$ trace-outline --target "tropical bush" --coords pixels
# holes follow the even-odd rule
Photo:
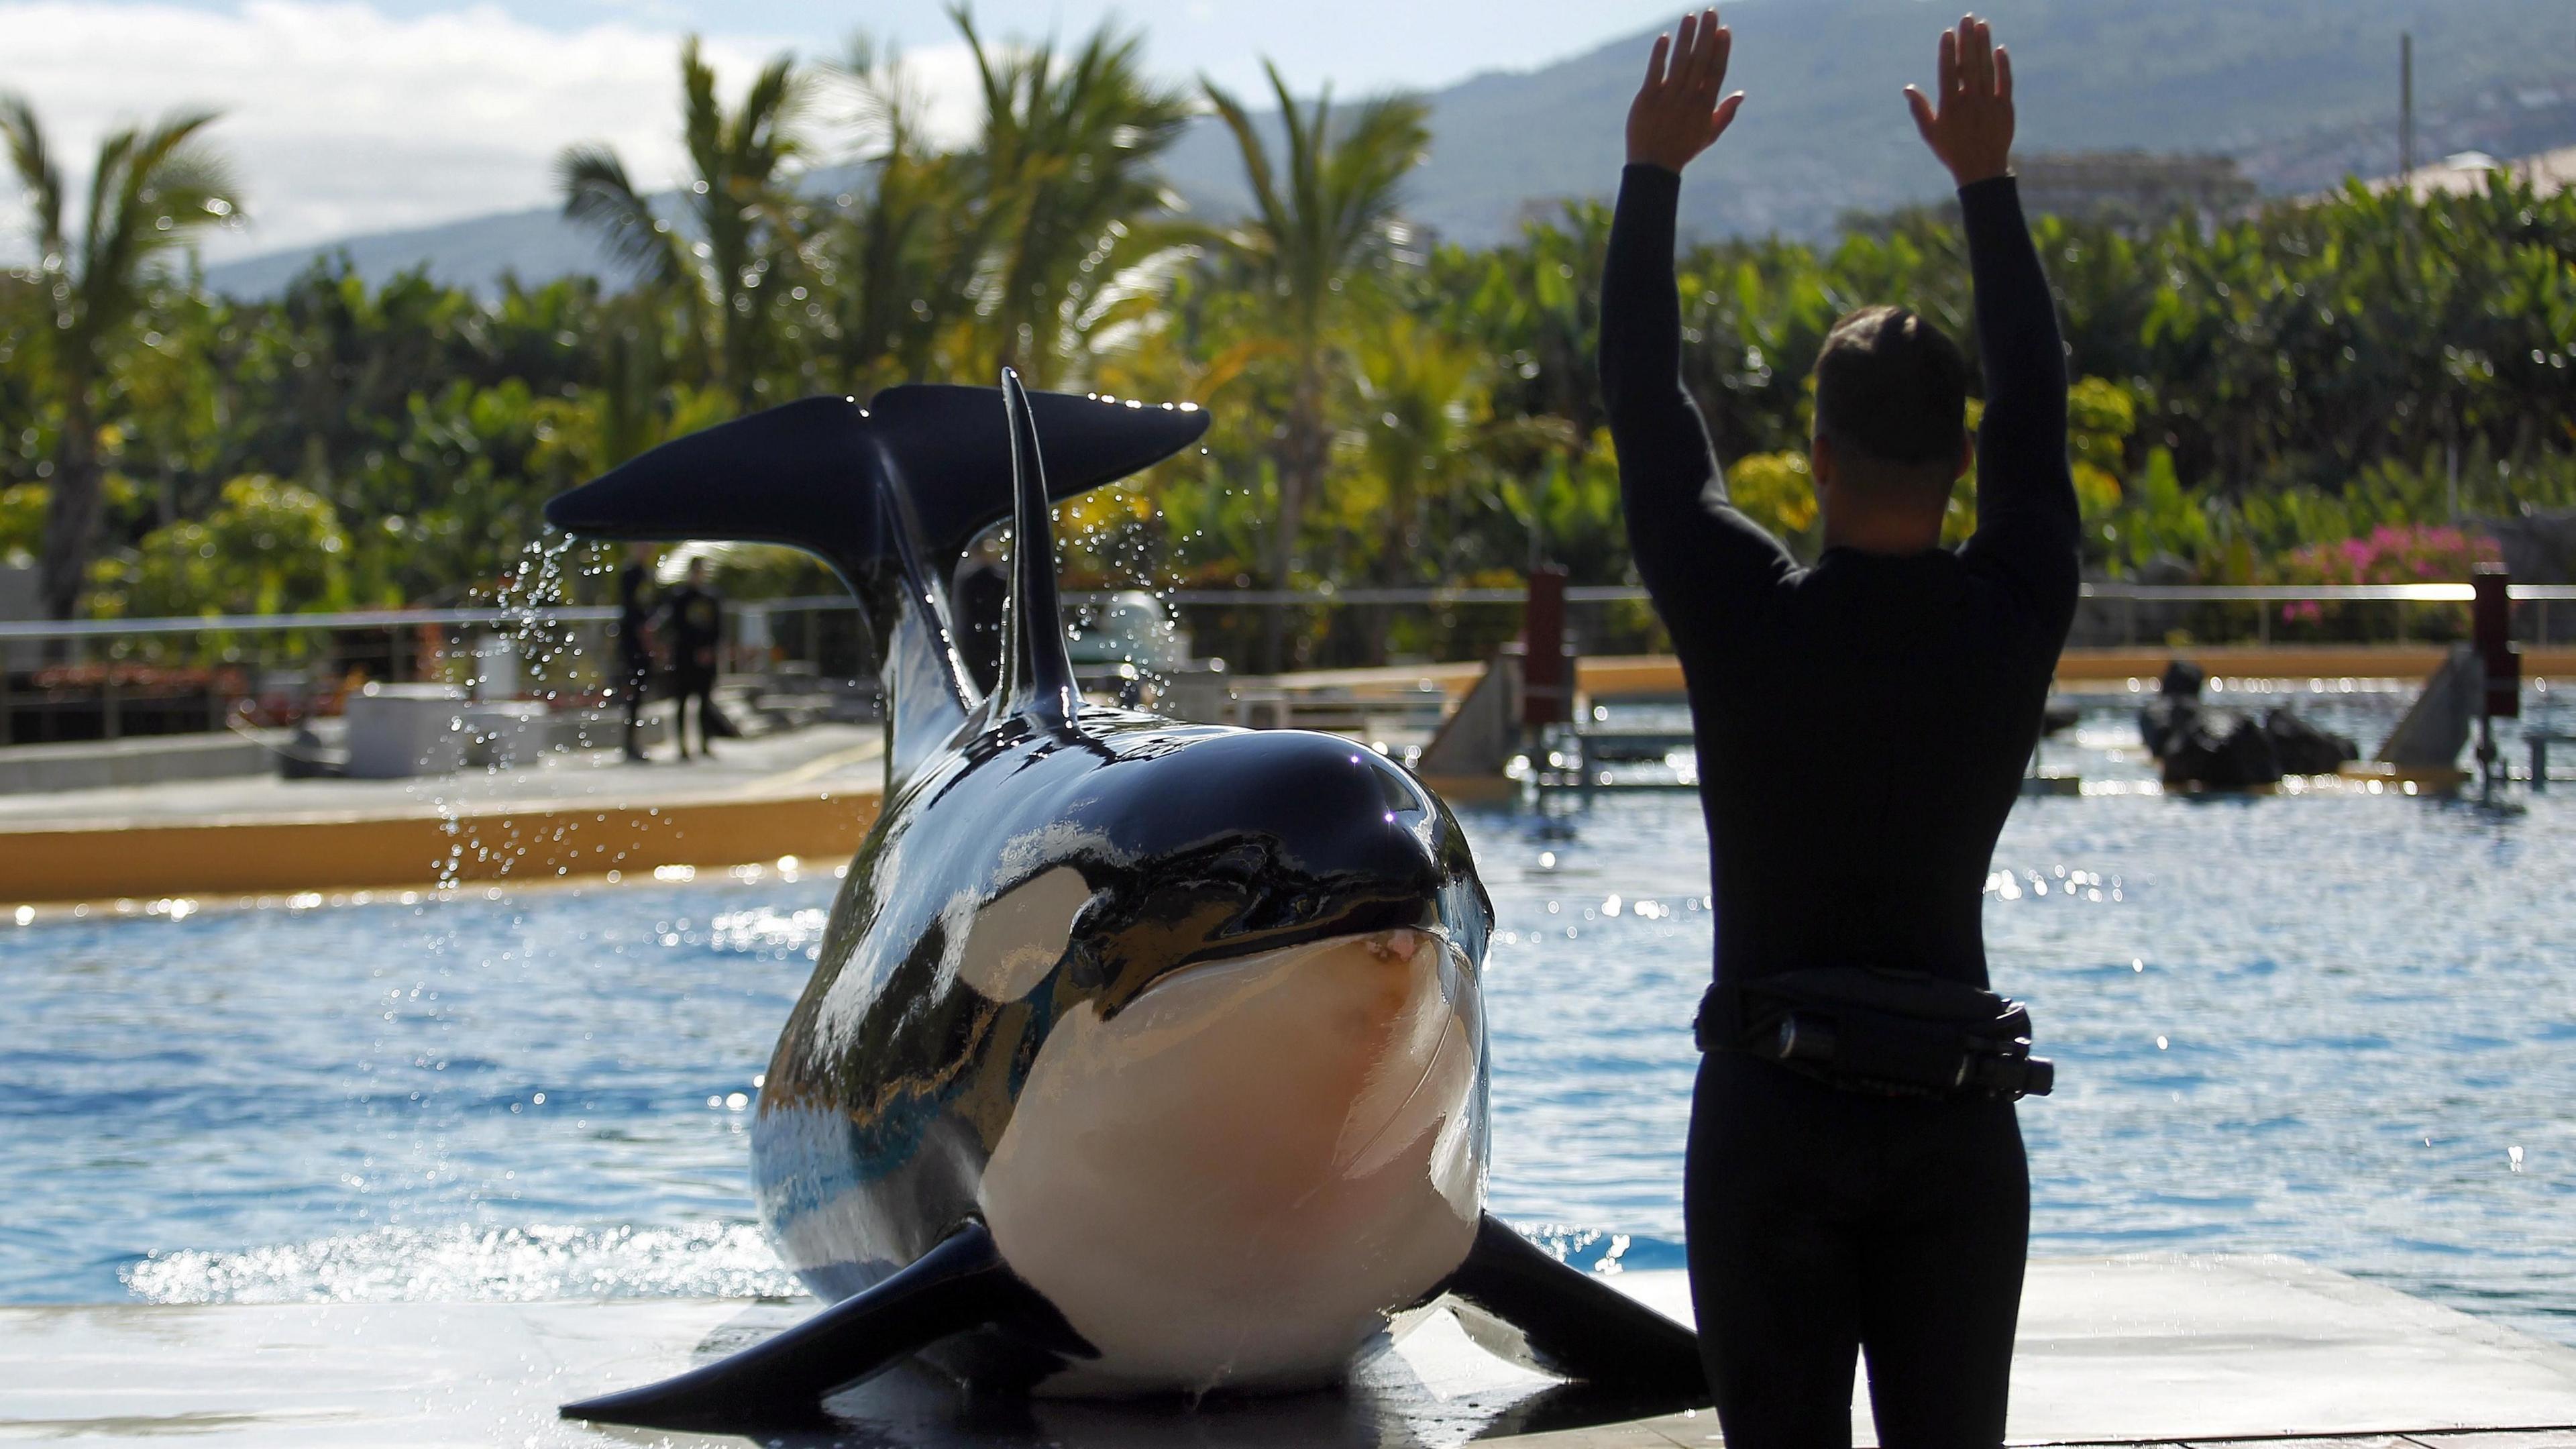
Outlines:
[[[2276,582],[2335,585],[2458,583],[2466,581],[2477,564],[2497,562],[2500,554],[2494,542],[2456,527],[2433,525],[2381,524],[2363,536],[2299,546],[2280,557],[2274,569]],[[2327,637],[2355,633],[2369,614],[2385,619],[2391,609],[2400,609],[2413,637],[2439,639],[2460,637],[2464,612],[2457,608],[2406,604],[2345,603],[2307,600],[2284,604],[2281,616],[2284,623],[2313,626],[2303,632]]]

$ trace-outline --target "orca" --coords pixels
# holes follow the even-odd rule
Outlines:
[[[1363,1349],[1434,1305],[1453,1307],[1477,1342],[1523,1364],[1684,1404],[1708,1402],[1692,1331],[1543,1252],[1482,1209],[1488,1162],[1488,1057],[1480,979],[1493,915],[1461,828],[1441,800],[1398,764],[1336,735],[1204,726],[1085,701],[1077,690],[1059,614],[1050,505],[1170,456],[1205,430],[1197,409],[1030,392],[1006,369],[999,389],[925,385],[791,403],[668,443],[549,503],[550,522],[590,539],[756,539],[813,551],[852,587],[874,640],[887,699],[883,808],[841,884],[812,974],[763,1077],[749,1141],[759,1217],[781,1260],[828,1306],[777,1336],[662,1382],[563,1406],[565,1417],[683,1430],[815,1421],[825,1397],[915,1354],[981,1388],[1086,1398],[1300,1390],[1339,1383]],[[1007,520],[1014,543],[996,686],[981,693],[960,654],[945,581],[978,534]]]

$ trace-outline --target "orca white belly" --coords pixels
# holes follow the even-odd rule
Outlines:
[[[1050,1032],[982,1180],[981,1207],[1004,1259],[1101,1353],[1048,1381],[1042,1393],[1090,1394],[1306,1387],[1338,1380],[1360,1343],[1456,1270],[1475,1236],[1485,1168],[1482,1017],[1474,974],[1438,936],[1402,929],[1321,941],[1185,970],[1155,984],[1107,1021],[1085,1002]]]

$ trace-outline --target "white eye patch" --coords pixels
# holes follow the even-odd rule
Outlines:
[[[957,977],[995,1002],[1015,1001],[1036,987],[1064,955],[1074,922],[1094,893],[1078,869],[1061,865],[1027,881],[976,911],[956,962]]]

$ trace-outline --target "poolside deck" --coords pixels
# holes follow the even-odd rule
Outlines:
[[[284,780],[269,776],[0,795],[0,904],[291,893],[552,879],[800,857],[837,862],[854,850],[874,818],[882,766],[882,734],[873,726],[824,725],[759,739],[725,742],[713,760],[681,764],[665,749],[652,765],[626,765],[614,751],[552,754],[536,766],[401,780]]]
[[[555,1419],[555,1402],[658,1376],[792,1320],[803,1308],[699,1300],[620,1303],[25,1307],[0,1309],[0,1440],[121,1442],[185,1435],[192,1444],[287,1446],[529,1445],[1030,1446],[1149,1448],[1160,1445],[1431,1446],[1510,1436],[1536,1449],[1703,1449],[1719,1440],[1709,1413],[1520,1433],[1580,1411],[1538,1379],[1482,1355],[1445,1319],[1420,1327],[1348,1392],[1182,1410],[1114,1404],[968,1404],[928,1375],[896,1371],[834,1402],[850,1421],[836,1430],[741,1438],[598,1429]],[[2576,1352],[2336,1274],[2278,1259],[2153,1257],[2035,1263],[2025,1305],[2011,1434],[2015,1443],[2207,1445],[2286,1437],[2470,1449],[2576,1449]],[[1668,1311],[1687,1307],[1679,1273],[1631,1273],[1618,1281]],[[1874,1441],[1864,1408],[1854,1413],[1860,1443]]]

